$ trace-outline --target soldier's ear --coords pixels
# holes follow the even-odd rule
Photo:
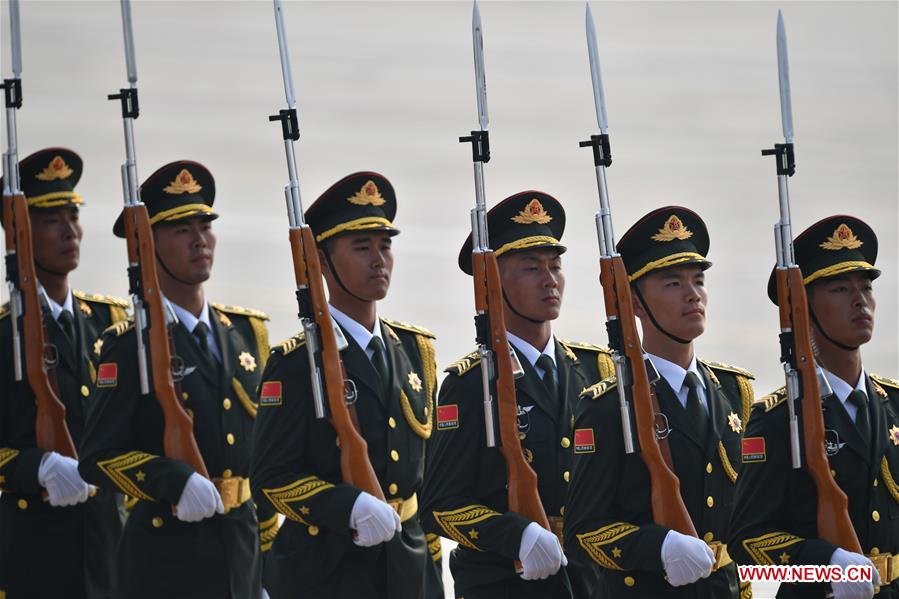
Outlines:
[[[642,281],[638,280],[638,281],[632,284],[631,289],[632,308],[636,317],[641,319],[645,318],[646,313],[642,303],[639,299],[637,292],[637,287],[641,285]],[[641,288],[639,291],[643,291]]]
[[[325,250],[321,247],[317,248],[318,257],[321,268],[323,274],[326,273],[330,274],[330,262],[326,259]]]

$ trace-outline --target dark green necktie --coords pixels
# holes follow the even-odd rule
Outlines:
[[[385,392],[389,387],[389,370],[387,362],[385,347],[380,337],[373,336],[368,345],[368,349],[372,350],[372,363],[381,380],[382,388]]]
[[[57,321],[67,337],[72,347],[75,347],[76,343],[76,332],[73,314],[67,310],[63,310],[58,317]]]
[[[209,327],[204,322],[200,321],[195,326],[192,332],[198,343],[201,351],[204,355],[204,357],[210,358],[209,352],[208,337]]]
[[[536,366],[540,368],[544,371],[543,382],[550,396],[554,401],[558,401],[558,387],[555,378],[555,366],[551,357],[546,354],[541,354],[536,362]]]
[[[705,444],[708,435],[709,419],[708,413],[699,394],[699,388],[701,383],[697,375],[692,372],[687,372],[684,382],[688,389],[686,407],[687,415],[696,428],[701,442]]]
[[[858,389],[854,389],[848,396],[848,401],[852,402],[857,407],[857,411],[855,421],[856,426],[866,446],[870,447],[871,435],[872,434],[868,406],[868,400],[866,394],[862,391]]]

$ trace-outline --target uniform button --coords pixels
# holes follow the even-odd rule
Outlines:
[[[708,496],[707,499],[707,505],[710,509],[711,508],[714,506],[714,499],[712,496]]]
[[[235,441],[235,437],[232,433],[228,433],[226,436],[226,440],[229,445],[234,445]]]
[[[87,397],[89,394],[89,389],[87,386],[83,385],[81,387],[81,392],[82,396]]]
[[[564,436],[561,440],[561,446],[564,448],[568,448],[570,445],[570,439]]]
[[[875,556],[879,554],[880,552],[879,548],[877,547],[873,547],[870,551],[870,555]]]
[[[428,416],[430,411],[430,407],[429,406],[425,406],[423,412],[426,417]]]
[[[154,517],[152,520],[152,524],[154,528],[159,528],[163,526],[163,519],[160,517]]]
[[[877,487],[878,485],[878,480],[876,479],[874,479],[873,484],[874,487]]]
[[[880,518],[880,515],[878,511],[876,510],[875,509],[872,513],[872,517],[873,521],[878,522],[879,522]]]
[[[712,466],[711,462],[708,462],[706,468],[706,472],[709,474],[711,474],[713,470],[713,466]]]
[[[335,446],[339,448],[341,444],[340,442],[340,438],[338,437],[336,437],[335,440]]]
[[[569,471],[564,471],[563,476],[563,478],[565,482],[569,482],[570,476],[570,475]]]
[[[224,478],[228,478],[232,477],[233,473],[231,469],[224,469],[222,477]]]
[[[830,470],[832,477],[834,477],[835,478],[837,473],[836,472],[835,470],[831,469],[831,472]]]
[[[631,587],[635,585],[635,580],[634,578],[630,576],[626,576],[624,579],[624,584],[629,587]]]
[[[185,401],[188,400],[189,396],[190,395],[186,392],[182,392],[182,396]]]
[[[19,499],[17,503],[17,505],[19,509],[23,510],[27,509],[28,505],[28,502],[24,499]]]
[[[714,536],[712,532],[708,532],[703,535],[703,540],[707,543],[713,542]]]
[[[388,488],[389,493],[392,495],[396,495],[398,491],[398,487],[396,483],[391,483]]]
[[[318,527],[313,525],[314,526],[309,526],[308,531],[308,533],[312,536],[317,536],[319,533],[319,529]]]
[[[393,417],[389,417],[388,420],[388,424],[391,429],[395,429],[397,425],[396,421]]]
[[[391,459],[395,462],[399,461],[399,453],[395,450],[391,450],[390,455]]]
[[[91,497],[95,497],[98,491],[98,488],[94,486],[90,486],[89,491],[89,496]]]
[[[561,506],[560,509],[560,516],[564,516],[565,507],[563,506]]]
[[[223,401],[223,407],[225,410],[229,410],[231,408],[232,404],[231,400],[229,398],[225,398]]]
[[[527,435],[525,434],[527,433],[519,433],[519,439],[521,440],[525,440]]]

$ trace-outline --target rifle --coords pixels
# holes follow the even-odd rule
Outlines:
[[[688,535],[697,536],[695,528],[681,497],[679,480],[674,473],[667,444],[667,426],[657,427],[658,402],[650,383],[650,373],[653,381],[659,378],[650,360],[644,360],[642,346],[637,329],[629,280],[622,258],[616,249],[611,216],[606,170],[612,163],[606,110],[593,17],[588,3],[586,10],[586,33],[595,107],[600,134],[591,136],[590,140],[579,143],[580,147],[592,147],[600,207],[595,217],[600,253],[600,275],[607,320],[606,326],[615,365],[625,453],[634,453],[631,407],[632,402],[640,455],[650,475],[652,514],[655,523]]]
[[[310,369],[315,416],[319,419],[327,417],[338,435],[342,480],[384,501],[384,494],[367,454],[367,443],[356,427],[348,405],[355,401],[356,389],[353,381],[345,378],[339,352],[348,345],[339,328],[332,322],[325,294],[317,246],[313,232],[305,222],[297,173],[294,144],[299,138],[295,96],[281,0],[274,0],[274,10],[287,107],[268,119],[281,123],[290,182],[284,187],[289,223],[289,237],[295,277],[298,314],[305,337],[305,343]]]
[[[209,475],[193,434],[193,421],[182,406],[174,384],[183,374],[183,366],[179,366],[177,357],[173,360],[173,344],[169,332],[169,322],[176,318],[166,306],[158,282],[154,240],[146,206],[141,200],[136,165],[133,122],[139,115],[136,61],[131,16],[130,0],[121,0],[121,7],[128,86],[117,93],[108,95],[108,100],[120,100],[124,129],[126,160],[121,167],[124,201],[123,218],[127,245],[129,289],[134,309],[140,389],[143,395],[149,394],[149,379],[152,374],[153,392],[162,409],[164,417],[164,452],[167,457],[183,461],[204,477]]]
[[[777,52],[782,124],[785,143],[762,151],[762,156],[775,156],[777,171],[780,219],[775,226],[775,241],[777,260],[775,274],[781,331],[779,337],[782,363],[785,373],[792,465],[795,470],[801,467],[798,420],[795,405],[799,401],[802,417],[803,441],[808,471],[815,485],[818,499],[817,524],[819,537],[853,553],[863,553],[848,513],[848,498],[833,479],[825,451],[825,438],[821,399],[832,394],[830,386],[816,362],[812,343],[808,302],[801,270],[795,262],[791,224],[788,178],[795,173],[794,137],[786,35],[782,14],[779,10],[777,24]]]
[[[16,381],[21,381],[23,374],[22,363],[24,358],[27,381],[35,396],[36,404],[35,436],[38,447],[77,459],[77,453],[66,423],[66,407],[60,402],[54,368],[58,362],[55,347],[49,344],[42,313],[42,300],[35,268],[28,203],[20,187],[17,141],[16,112],[22,105],[21,63],[21,45],[18,0],[10,0],[11,56],[13,76],[3,81],[5,100],[7,137],[6,150],[3,155],[3,219],[5,234],[7,278],[10,298],[14,372]],[[23,331],[18,329],[21,315]],[[24,355],[21,347],[24,335]]]
[[[472,27],[477,103],[480,129],[471,131],[469,136],[458,138],[461,143],[471,143],[474,169],[476,204],[471,211],[472,235],[472,272],[474,285],[476,338],[481,367],[487,447],[497,447],[496,429],[499,429],[499,449],[506,463],[509,510],[518,513],[550,531],[550,525],[538,493],[537,476],[524,457],[518,433],[517,406],[515,386],[516,373],[524,374],[509,343],[504,318],[503,293],[496,256],[489,245],[483,170],[483,164],[490,160],[487,104],[481,17],[475,0],[473,10]],[[516,559],[516,570],[520,571],[520,564]]]

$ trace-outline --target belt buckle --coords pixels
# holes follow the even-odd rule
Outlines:
[[[240,477],[234,478],[221,479],[219,486],[219,490],[226,513],[231,509],[239,505],[238,501],[240,488]]]
[[[398,515],[402,516],[402,506],[405,500],[401,499],[394,499],[386,501],[394,510]]]
[[[875,555],[869,555],[868,557],[871,561],[878,572],[882,586],[888,586],[895,578],[899,577],[899,556],[895,556],[888,553],[882,553]]]

